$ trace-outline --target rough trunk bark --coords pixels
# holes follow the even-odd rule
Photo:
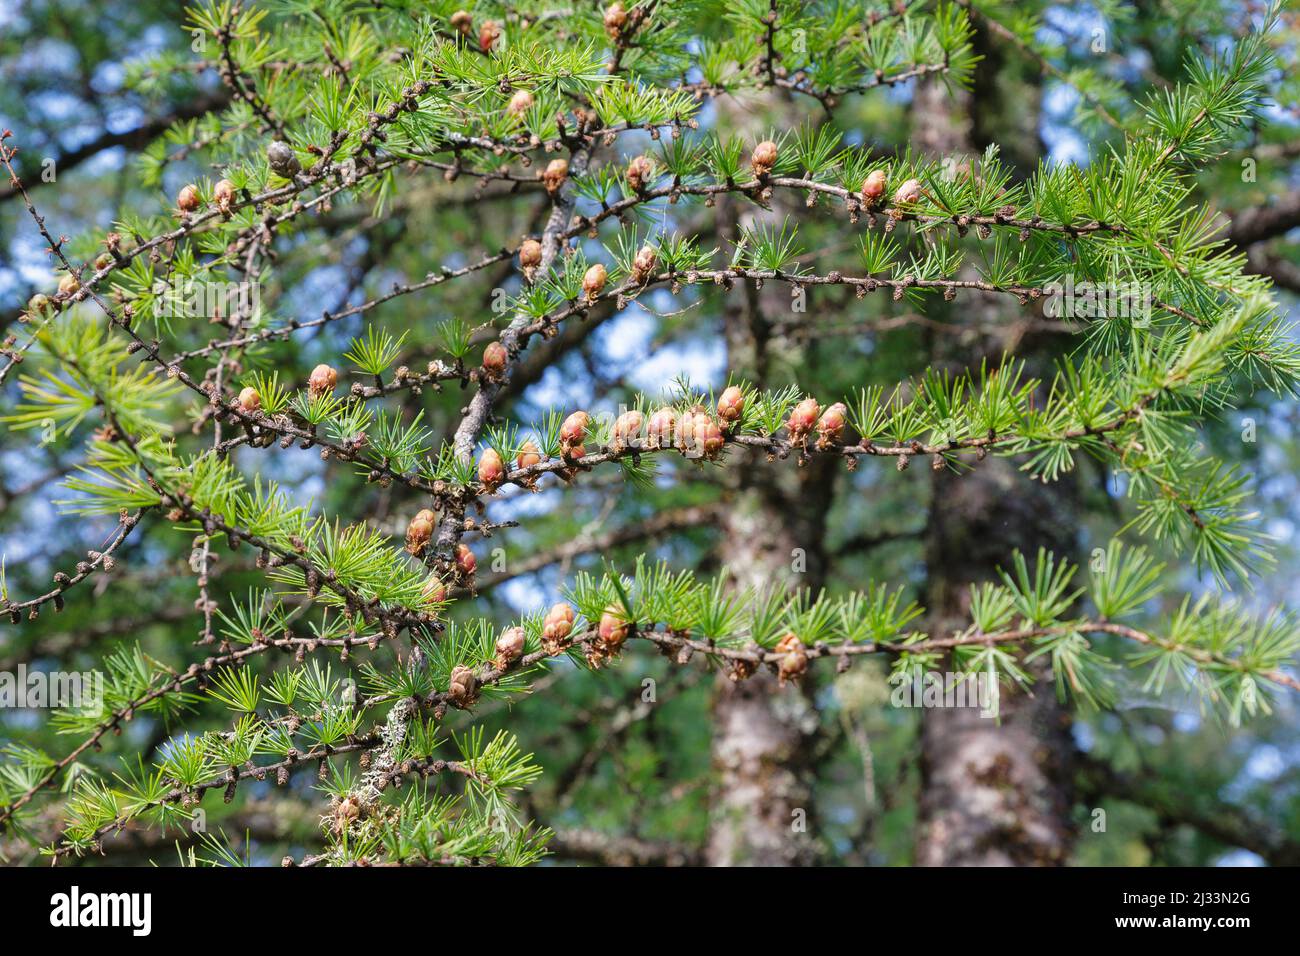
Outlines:
[[[778,688],[775,677],[764,669],[747,680],[733,684],[724,673],[717,678],[714,700],[712,755],[716,778],[706,862],[712,865],[791,866],[816,862],[809,756],[819,720],[805,687]],[[824,576],[825,507],[835,474],[833,462],[825,458],[801,468],[773,466],[762,460],[747,464],[741,457],[732,473],[719,553],[738,590],[754,587],[819,588]],[[763,305],[766,298],[751,287],[731,293],[723,314],[730,369],[760,386],[766,383],[772,351],[789,345],[770,338]],[[726,203],[718,212],[734,222],[734,206]]]
[[[717,781],[708,849],[710,865],[790,866],[811,864],[815,858],[808,754],[818,727],[818,716],[802,686],[778,687],[775,676],[765,670],[744,681],[734,683],[722,672],[716,680],[712,755]],[[798,514],[775,489],[751,486],[739,489],[724,525],[723,559],[740,589],[753,586],[803,587],[814,572],[799,575],[791,571],[794,550],[814,551],[809,542],[821,539],[821,514]],[[817,477],[808,474],[800,484],[815,482]]]
[[[922,786],[916,860],[921,865],[1047,865],[1064,863],[1071,846],[1069,760],[1072,749],[1067,711],[1058,703],[1053,686],[1040,675],[1031,695],[1003,690],[999,719],[982,718],[975,708],[928,709],[924,712],[922,734]],[[1077,548],[1076,490],[1070,480],[1047,486],[1029,479],[1009,460],[989,458],[965,476],[945,471],[934,474],[926,544],[928,603],[932,633],[942,633],[969,622],[969,585],[996,578],[997,567],[1007,565],[1013,549],[1019,548],[1031,561],[1040,545],[1067,556]],[[969,97],[951,98],[940,84],[926,83],[918,91],[913,113],[919,118],[915,139],[924,151],[947,155],[972,149]],[[976,366],[985,355],[995,359],[1008,343],[994,341],[958,352],[945,340],[936,344],[932,361],[957,368]],[[1004,309],[1003,303],[978,300],[963,308],[991,310]]]
[[[982,717],[976,708],[927,709],[922,728],[922,785],[917,862],[922,865],[1047,865],[1063,863],[1071,845],[1068,761],[1073,748],[1067,713],[1058,702],[1052,684],[1040,676],[1030,695],[1002,690],[999,720]],[[934,499],[927,538],[928,596],[933,631],[941,633],[969,622],[969,583],[993,579],[997,565],[1006,565],[1013,547],[1032,556],[1040,545],[1060,553],[1073,551],[1076,523],[1071,495],[1026,479],[1010,461],[990,458],[965,477],[939,472],[934,481]]]

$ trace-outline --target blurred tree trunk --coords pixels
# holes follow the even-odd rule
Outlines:
[[[916,862],[923,865],[1043,865],[1063,863],[1071,846],[1069,772],[1072,745],[1067,711],[1059,704],[1052,683],[1039,672],[1032,696],[1002,688],[999,720],[981,717],[977,708],[928,709],[923,712],[920,821]],[[932,633],[940,633],[969,623],[969,584],[994,578],[999,563],[1005,564],[1011,548],[1019,548],[1031,558],[1040,545],[1068,555],[1073,549],[1076,528],[1073,495],[1026,479],[1009,460],[990,458],[964,477],[945,472],[936,474],[927,541],[928,595]]]
[[[1039,669],[1032,695],[1003,688],[999,719],[981,718],[977,708],[926,709],[923,714],[920,812],[916,859],[920,865],[1047,865],[1064,863],[1070,848],[1069,716]],[[1066,557],[1077,547],[1077,491],[1070,476],[1050,486],[1028,479],[1011,460],[990,457],[964,475],[947,470],[934,473],[926,542],[927,594],[931,633],[943,633],[969,623],[969,585],[994,579],[1015,547],[1032,560],[1040,545]],[[976,123],[969,94],[953,95],[939,83],[924,83],[918,90],[914,108],[916,145],[925,152],[945,155],[973,152]],[[938,336],[932,357],[935,367],[974,368],[987,356],[993,363],[1010,343],[1001,335],[974,347],[963,337],[963,348],[955,347],[956,336]],[[962,313],[990,319],[1006,315],[1004,303],[972,297]],[[1035,348],[1022,349],[1033,372]]]
[[[763,668],[747,680],[733,683],[723,671],[715,684],[712,756],[716,776],[707,857],[709,865],[789,866],[815,863],[810,755],[819,720],[806,685],[778,688],[776,677]],[[802,467],[765,467],[766,462],[729,469],[729,490],[719,554],[738,588],[819,588],[824,578],[825,511],[835,474],[836,461],[826,455]],[[779,310],[778,292],[768,296],[747,285],[730,293],[723,315],[729,368],[760,387],[771,385],[773,357],[787,356],[794,345],[771,337],[764,309]],[[735,232],[735,202],[720,203],[719,215]]]

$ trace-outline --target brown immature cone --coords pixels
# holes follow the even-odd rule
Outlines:
[[[566,460],[575,462],[585,457],[587,453],[583,443],[569,445],[562,445],[561,454]],[[572,482],[578,473],[579,469],[575,467],[562,467],[556,473],[561,479],[567,482]]]
[[[680,453],[689,458],[705,457],[713,458],[726,442],[721,429],[709,415],[697,406],[683,415],[678,425],[677,436],[677,446]]]
[[[677,448],[680,453],[689,457],[698,455],[700,451],[697,419],[698,409],[691,409],[681,416],[677,424],[676,437]]]
[[[792,411],[787,422],[787,427],[791,442],[795,444],[801,444],[814,427],[819,417],[820,407],[815,399],[807,398],[796,405]]]
[[[472,669],[464,665],[458,665],[451,670],[449,682],[448,696],[456,706],[464,708],[473,703],[477,696],[477,677]]]
[[[501,35],[501,30],[498,24],[492,20],[486,20],[480,28],[479,39],[480,50],[485,53],[489,52],[493,49]]]
[[[28,317],[33,318],[43,315],[51,306],[51,301],[49,297],[42,293],[37,293],[28,300],[26,311]]]
[[[228,211],[234,199],[235,193],[235,189],[234,185],[230,180],[222,179],[215,184],[213,191],[213,200],[221,211]]]
[[[864,204],[869,207],[875,207],[884,195],[887,177],[883,170],[874,170],[865,178],[861,188],[861,197]]]
[[[635,410],[630,410],[617,417],[613,429],[613,439],[615,447],[620,449],[626,447],[638,445],[643,421],[642,413]]]
[[[482,368],[490,378],[496,379],[505,371],[508,361],[508,351],[500,341],[492,341],[485,347],[482,360]]]
[[[748,679],[753,676],[757,669],[757,663],[753,661],[738,658],[731,661],[728,670],[728,678],[731,682],[736,683]]]
[[[508,111],[513,115],[517,117],[521,117],[533,106],[535,101],[532,93],[526,90],[521,89],[514,93],[508,105]]]
[[[599,262],[589,267],[584,275],[583,284],[584,295],[588,303],[594,302],[604,289],[607,281],[607,271],[604,265]]]
[[[301,171],[301,164],[293,150],[288,144],[282,141],[277,140],[269,143],[266,152],[268,164],[275,173],[283,178],[291,179]]]
[[[241,408],[247,412],[252,412],[258,410],[261,406],[261,402],[260,395],[254,387],[249,386],[242,389],[238,397],[238,402]]]
[[[58,293],[65,298],[73,295],[80,290],[81,286],[78,277],[71,273],[66,273],[60,279],[58,286]]]
[[[739,421],[743,415],[744,405],[744,398],[742,390],[736,386],[730,386],[724,390],[717,402],[717,410],[718,418],[730,424]]]
[[[542,620],[542,648],[548,654],[558,654],[568,642],[568,636],[573,630],[573,608],[563,604],[552,605],[550,610],[546,612],[546,618]]]
[[[611,656],[621,648],[627,639],[630,629],[630,624],[622,616],[622,609],[615,605],[610,605],[605,610],[598,625],[598,637],[605,657]]]
[[[327,364],[320,364],[314,368],[308,380],[308,390],[311,397],[315,398],[331,394],[337,385],[337,371]]]
[[[539,241],[531,238],[524,240],[519,249],[518,258],[526,278],[531,281],[542,259],[542,247]]]
[[[844,430],[847,418],[847,407],[842,403],[838,402],[827,408],[816,425],[818,435],[817,448],[822,449],[842,443]]]
[[[430,509],[421,509],[408,525],[405,542],[405,549],[411,554],[417,556],[423,554],[434,532],[436,517]]]
[[[657,253],[653,247],[646,245],[639,250],[634,260],[632,270],[632,277],[635,282],[643,284],[653,275],[657,262]]]
[[[496,667],[500,670],[505,670],[522,657],[526,641],[525,632],[522,627],[515,626],[506,630],[497,641],[495,646],[496,654]]]
[[[751,166],[756,176],[761,177],[768,175],[775,166],[778,154],[777,146],[774,141],[766,140],[756,146],[751,156]]]
[[[548,194],[555,195],[562,187],[567,178],[569,166],[568,161],[560,157],[550,161],[542,175],[543,181]]]
[[[480,458],[478,466],[478,478],[488,492],[495,490],[500,485],[505,473],[503,462],[498,452],[492,448],[487,448]]]
[[[711,459],[715,457],[725,444],[725,438],[719,425],[705,413],[697,413],[695,417],[695,435],[700,450],[705,457]]]
[[[639,155],[630,161],[626,173],[628,184],[633,191],[640,192],[648,185],[654,174],[654,165],[651,159],[643,155]]]
[[[531,467],[542,462],[542,457],[538,448],[532,440],[528,439],[523,444],[516,458],[516,466],[522,469]],[[534,487],[539,476],[534,475],[520,480],[520,484],[529,489]]]
[[[616,40],[620,37],[623,28],[627,20],[627,14],[621,2],[615,2],[604,11],[603,20],[606,33],[611,39]]]
[[[184,186],[180,191],[176,200],[178,209],[183,212],[188,213],[196,211],[200,207],[201,202],[198,190],[193,184]]]
[[[476,571],[476,559],[473,553],[466,544],[461,543],[457,545],[456,559],[457,568],[462,578],[466,580],[472,580]]]
[[[459,34],[468,36],[472,29],[472,17],[467,11],[460,9],[451,14],[450,23]]]
[[[548,655],[553,655],[558,653],[566,646],[567,640],[572,630],[575,618],[574,609],[566,603],[556,603],[548,612],[543,622],[542,638],[543,642],[543,648]]]
[[[651,447],[658,448],[666,447],[672,444],[674,432],[676,427],[676,415],[671,407],[662,407],[652,414],[647,425],[647,436]]]
[[[807,671],[808,659],[805,647],[795,634],[787,634],[777,643],[775,651],[784,655],[778,663],[779,685],[783,687],[790,680],[799,678]]]
[[[447,594],[447,587],[441,580],[436,577],[430,577],[422,587],[422,596],[426,604],[434,605],[440,604],[446,600]]]
[[[517,456],[516,463],[519,468],[527,468],[540,463],[542,459],[539,449],[531,439],[526,439]]]
[[[909,204],[915,203],[921,198],[922,185],[920,181],[916,179],[907,179],[896,191],[893,197],[893,201],[895,205]]]
[[[565,449],[567,455],[569,449],[582,446],[590,421],[589,415],[584,411],[575,411],[568,416],[561,425],[560,434],[560,440]],[[579,457],[570,454],[569,457]]]
[[[333,805],[333,830],[336,835],[341,835],[348,830],[354,821],[358,819],[361,813],[361,806],[358,800],[350,795]]]

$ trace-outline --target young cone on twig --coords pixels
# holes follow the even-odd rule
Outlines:
[[[614,449],[619,450],[630,447],[639,447],[643,418],[642,413],[636,410],[629,410],[620,415],[615,422],[612,433]]]
[[[718,418],[729,425],[739,422],[744,413],[744,397],[743,392],[738,386],[730,386],[723,391],[717,402],[717,412]]]
[[[504,464],[500,455],[494,448],[489,447],[482,453],[478,465],[478,476],[481,483],[489,493],[495,491],[500,484],[505,474]]]
[[[630,161],[626,171],[626,176],[629,187],[635,192],[641,192],[648,186],[654,175],[654,163],[650,158],[644,155],[638,155]]]
[[[542,456],[537,446],[531,439],[527,439],[521,447],[516,459],[516,468],[525,469],[538,464],[542,461]],[[522,486],[531,489],[535,489],[538,476],[534,475],[520,480]]]
[[[816,444],[817,449],[822,450],[842,444],[844,431],[847,419],[847,407],[842,403],[836,402],[825,410],[816,425],[818,436]]]
[[[521,89],[514,93],[508,105],[508,112],[517,117],[523,117],[534,104],[535,100],[533,95],[530,91]]]
[[[906,205],[918,202],[922,194],[922,185],[920,181],[913,178],[905,181],[896,191],[893,197],[893,204],[898,205]]]
[[[814,398],[807,398],[798,403],[792,411],[787,422],[787,428],[791,444],[802,445],[815,426],[820,415],[820,406]]]
[[[448,696],[454,705],[463,709],[472,705],[478,696],[478,680],[473,670],[465,665],[455,665],[450,674]]]
[[[293,150],[290,146],[282,141],[276,140],[269,144],[266,152],[268,164],[273,172],[285,179],[291,179],[301,171],[301,164]]]
[[[590,422],[589,415],[584,411],[575,411],[565,418],[560,430],[560,440],[564,456],[568,458],[577,458],[582,457],[585,451],[574,454],[575,450],[582,449]]]
[[[506,630],[497,641],[495,647],[497,669],[504,671],[523,656],[526,640],[524,628],[516,626]]]
[[[52,303],[51,299],[43,293],[35,293],[28,301],[26,309],[26,313],[29,318],[35,318],[41,316],[51,307]]]
[[[200,208],[201,201],[197,187],[191,184],[183,187],[180,191],[177,197],[177,206],[180,211],[187,214],[194,212]]]
[[[568,161],[563,158],[557,158],[550,161],[541,175],[547,193],[553,196],[558,193],[567,179],[569,167]]]
[[[428,578],[422,588],[422,597],[427,605],[439,605],[446,601],[448,592],[447,586],[437,576]]]
[[[337,371],[327,364],[319,364],[313,370],[308,380],[308,389],[310,397],[317,398],[332,394],[337,384]]]
[[[651,245],[645,245],[639,250],[634,259],[631,272],[631,278],[638,284],[645,284],[654,274],[657,263],[657,252]]]
[[[887,178],[884,170],[873,170],[864,180],[861,189],[861,198],[864,205],[869,208],[875,207],[880,203],[886,188]]]
[[[598,667],[613,657],[621,648],[626,641],[631,629],[630,623],[624,619],[622,609],[616,605],[608,605],[602,615],[597,630],[597,639],[589,646],[588,661],[594,667]]]
[[[791,633],[784,636],[775,647],[776,652],[784,655],[778,663],[779,686],[784,687],[787,682],[803,676],[808,666],[808,659],[805,646],[795,634]]]
[[[220,211],[224,213],[229,212],[235,196],[235,186],[230,180],[222,179],[216,183],[213,189],[213,200]]]
[[[574,609],[570,605],[561,602],[552,606],[544,618],[542,634],[543,648],[548,655],[558,654],[566,646],[574,624],[575,616]]]
[[[508,353],[506,348],[498,339],[488,343],[484,350],[481,366],[486,377],[492,380],[499,380],[504,373],[508,363]]]
[[[436,516],[430,509],[422,509],[415,516],[408,525],[405,541],[405,549],[411,554],[418,557],[424,553],[432,537],[435,528]]]
[[[604,10],[603,21],[605,31],[611,40],[619,40],[628,18],[627,13],[622,3],[616,1]]]
[[[658,409],[651,415],[647,425],[647,440],[650,448],[661,448],[668,447],[673,444],[676,425],[676,416],[674,410],[670,407],[665,406]]]
[[[476,558],[471,549],[463,543],[459,543],[456,549],[456,564],[457,570],[462,580],[472,584],[476,571]]]
[[[600,263],[596,263],[588,268],[583,278],[583,291],[585,299],[588,304],[594,303],[605,287],[607,280],[607,271],[604,265]]]
[[[542,244],[537,240],[530,238],[524,240],[519,249],[518,258],[526,279],[531,283],[542,260]]]
[[[695,434],[701,454],[708,459],[715,459],[725,444],[725,437],[720,426],[707,413],[701,412],[695,415]]]
[[[769,175],[775,166],[778,156],[778,149],[776,143],[770,140],[765,140],[756,146],[751,155],[751,166],[756,177],[761,179]]]
[[[677,436],[677,446],[680,453],[689,458],[714,458],[725,442],[725,438],[719,425],[702,407],[697,405],[684,414],[678,423]]]

